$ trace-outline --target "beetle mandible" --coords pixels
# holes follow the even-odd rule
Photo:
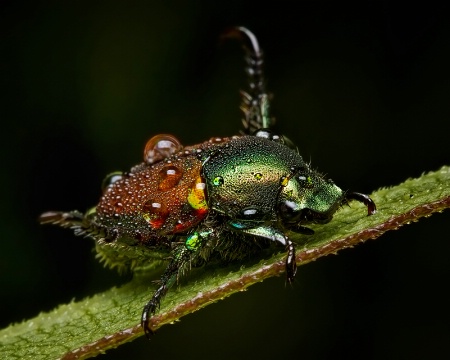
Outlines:
[[[168,260],[168,264],[159,281],[157,289],[143,309],[141,323],[146,336],[151,335],[150,319],[160,306],[161,300],[180,275],[192,263],[207,262],[214,253],[225,260],[244,258],[259,240],[273,242],[287,248],[286,271],[288,282],[293,282],[296,272],[295,245],[288,237],[289,231],[305,234],[314,233],[304,225],[312,223],[325,223],[330,221],[336,211],[350,200],[356,200],[366,204],[369,215],[376,213],[376,205],[368,195],[343,191],[330,180],[310,167],[287,138],[276,134],[270,129],[274,122],[270,115],[270,95],[266,92],[263,71],[263,55],[255,35],[245,27],[233,27],[224,32],[223,38],[238,38],[244,50],[249,87],[247,91],[241,91],[243,119],[243,129],[240,135],[223,138],[213,138],[200,144],[185,147],[172,135],[161,134],[150,139],[144,148],[144,162],[134,167],[128,172],[109,174],[102,185],[103,193],[97,206],[84,213],[77,211],[64,212],[54,211],[43,213],[39,219],[41,223],[50,223],[73,229],[75,234],[94,238],[99,257],[111,267],[136,269],[156,260]]]

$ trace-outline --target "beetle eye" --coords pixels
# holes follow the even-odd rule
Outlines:
[[[297,210],[297,205],[293,201],[285,200],[279,206],[278,210],[281,217],[284,221],[291,222],[296,222],[298,221],[301,214],[301,210]]]

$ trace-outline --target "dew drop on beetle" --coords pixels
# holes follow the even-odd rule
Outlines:
[[[151,138],[147,143],[144,150],[144,161],[148,164],[152,164],[159,161],[164,159],[175,153],[179,152],[182,148],[181,144],[174,136],[166,134],[160,134],[162,135],[157,135]]]
[[[168,164],[161,169],[160,174],[160,182],[158,188],[161,191],[166,191],[177,186],[183,175],[183,170],[179,167],[174,165]]]

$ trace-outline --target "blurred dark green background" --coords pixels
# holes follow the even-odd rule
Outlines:
[[[235,41],[219,45],[217,39],[223,29],[231,25],[244,25],[255,31],[266,54],[266,71],[269,89],[274,93],[273,112],[278,120],[278,130],[288,135],[298,145],[303,157],[320,170],[328,173],[341,187],[368,193],[382,186],[389,186],[449,163],[450,25],[447,9],[441,4],[404,5],[388,0],[349,3],[330,1],[277,1],[265,6],[262,1],[83,2],[56,1],[38,2],[6,1],[1,2],[1,151],[0,283],[1,287],[0,327],[26,319],[65,303],[128,281],[95,262],[91,240],[74,237],[69,230],[38,226],[37,217],[43,210],[85,210],[98,202],[102,178],[111,171],[126,170],[140,161],[145,141],[157,133],[172,133],[185,144],[194,144],[213,136],[235,135],[240,126],[238,89],[245,86],[243,53]],[[292,358],[313,359],[425,359],[448,353],[450,334],[449,287],[449,211],[387,234],[381,238],[300,268],[294,288],[286,287],[284,278],[272,279],[185,318],[175,325],[162,328],[150,343],[143,338],[112,351],[102,358],[165,359],[169,358],[200,359]]]

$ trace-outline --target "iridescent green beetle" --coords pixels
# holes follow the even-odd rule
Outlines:
[[[376,205],[368,195],[343,191],[329,179],[311,169],[285,137],[274,134],[270,129],[273,121],[269,113],[269,96],[265,89],[263,74],[263,57],[256,37],[247,28],[235,27],[225,32],[224,37],[238,38],[243,45],[249,80],[249,92],[242,92],[243,130],[241,135],[225,138],[213,138],[201,144],[184,147],[171,135],[158,135],[150,139],[144,150],[144,162],[134,167],[127,173],[114,173],[107,177],[103,186],[103,194],[97,206],[83,214],[77,211],[43,213],[40,218],[41,223],[51,223],[74,229],[76,234],[94,238],[99,256],[111,267],[134,269],[144,267],[153,261],[166,259],[168,264],[151,299],[144,307],[141,322],[147,336],[152,333],[149,320],[159,307],[161,300],[179,276],[190,264],[203,263],[217,255],[225,260],[242,259],[258,248],[257,242],[274,242],[287,249],[286,267],[287,279],[291,283],[296,275],[295,246],[287,235],[289,231],[305,234],[314,233],[304,225],[312,223],[327,223],[341,206],[351,200],[360,201],[367,206],[369,215],[376,213]]]

